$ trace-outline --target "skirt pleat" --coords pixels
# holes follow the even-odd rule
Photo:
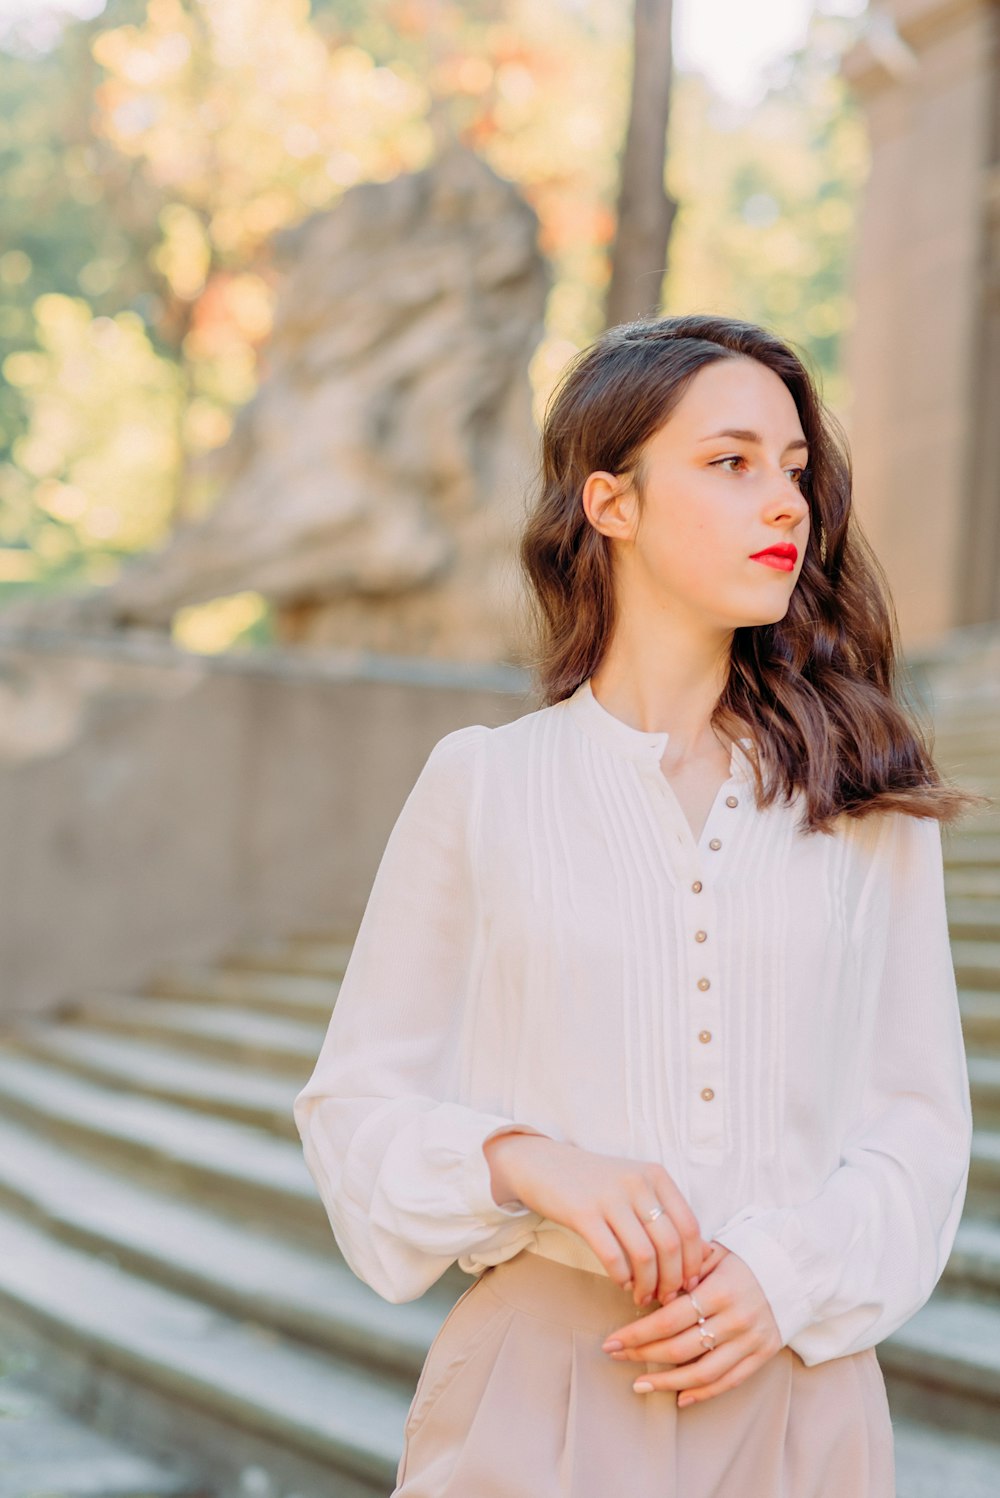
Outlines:
[[[636,1394],[631,1385],[642,1372],[662,1370],[663,1364],[613,1360],[600,1349],[606,1334],[654,1307],[637,1310],[629,1294],[607,1277],[559,1263],[527,1250],[484,1271],[450,1309],[428,1352],[405,1423],[403,1448],[392,1498],[644,1498],[895,1498],[893,1437],[884,1382],[874,1348],[808,1367],[787,1345],[736,1387],[680,1410],[674,1390]]]

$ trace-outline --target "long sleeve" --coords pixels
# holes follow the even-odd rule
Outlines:
[[[500,1114],[463,1105],[455,1097],[459,1042],[465,1008],[473,1000],[471,976],[477,941],[475,826],[480,766],[490,728],[472,724],[445,735],[434,746],[400,812],[385,846],[313,1074],[294,1100],[293,1111],[307,1163],[348,1267],[385,1299],[394,1303],[418,1298],[462,1253],[474,1248],[503,1249],[507,1258],[528,1242],[541,1216],[519,1203],[500,1205],[493,1199],[484,1142],[498,1132],[538,1130]]]
[[[735,1213],[714,1237],[748,1263],[766,1294],[784,1341],[809,1365],[871,1347],[892,1333],[927,1301],[947,1264],[963,1209],[970,1168],[972,1121],[969,1082],[946,914],[940,822],[893,812],[885,877],[889,880],[888,925],[869,1050],[858,1062],[864,1069],[860,1110],[841,1152],[841,1162],[813,1197],[799,1205]]]

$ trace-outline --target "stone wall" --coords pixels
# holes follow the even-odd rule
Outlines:
[[[505,668],[333,652],[317,661],[281,649],[247,656],[200,657],[145,635],[103,641],[35,633],[28,641],[8,627],[0,633],[0,944],[4,957],[1,1008],[6,1014],[47,1010],[91,985],[127,986],[160,960],[209,959],[240,937],[357,926],[390,828],[433,742],[464,723],[500,724],[530,708],[529,684],[521,672]]]

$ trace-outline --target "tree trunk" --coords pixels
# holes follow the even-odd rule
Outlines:
[[[633,74],[630,113],[622,162],[617,213],[617,230],[605,308],[606,327],[658,312],[670,232],[677,205],[665,187],[666,140],[672,84],[672,0],[635,0]]]

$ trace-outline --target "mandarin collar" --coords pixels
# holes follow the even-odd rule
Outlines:
[[[658,766],[670,737],[669,731],[647,732],[636,728],[614,715],[598,701],[587,677],[562,704],[583,732],[612,751],[638,762]],[[748,778],[750,772],[747,751],[753,743],[749,736],[742,736],[733,742],[730,757],[730,778]]]

